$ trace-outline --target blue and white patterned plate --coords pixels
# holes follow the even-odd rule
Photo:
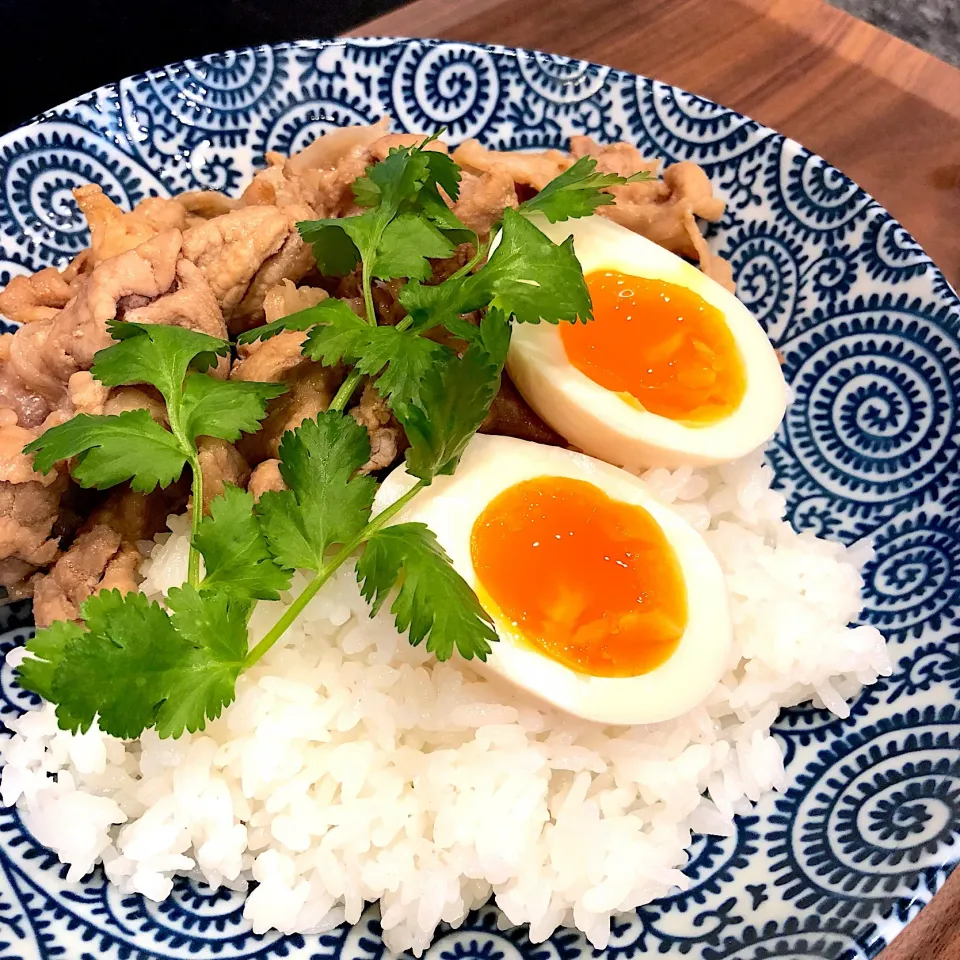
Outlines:
[[[650,155],[701,163],[729,207],[722,223],[711,231],[711,245],[733,262],[740,297],[760,319],[783,355],[796,398],[769,454],[795,526],[850,543],[871,536],[878,549],[867,569],[864,620],[886,632],[895,674],[861,694],[846,722],[805,706],[784,713],[774,728],[787,753],[790,786],[740,819],[735,839],[698,838],[687,870],[692,888],[649,905],[618,922],[604,960],[647,953],[707,960],[839,960],[874,956],[936,890],[960,855],[960,477],[957,470],[960,301],[904,228],[843,174],[791,141],[728,109],[667,85],[603,67],[540,53],[441,42],[376,39],[345,42],[306,42],[230,52],[172,66],[88,93],[0,139],[0,284],[14,274],[66,262],[89,242],[69,190],[91,180],[126,207],[150,195],[208,188],[237,191],[269,150],[292,153],[332,126],[373,122],[386,113],[405,131],[446,127],[452,141],[469,137],[505,149],[560,147],[572,133],[634,142]],[[79,885],[65,882],[65,868],[33,841],[11,809],[0,815],[0,958],[294,958],[378,960],[385,954],[373,909],[358,924],[318,937],[254,937],[242,918],[242,897],[181,882],[163,905],[116,893],[98,872]],[[597,955],[576,933],[560,931],[544,944],[531,945],[523,930],[499,931],[495,909],[473,914],[459,931],[440,930],[432,960],[586,960]],[[3,651],[28,636],[28,611],[22,607],[2,611]],[[0,678],[0,715],[8,717],[31,706],[5,668]]]

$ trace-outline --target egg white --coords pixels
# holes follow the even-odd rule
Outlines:
[[[585,274],[599,270],[612,270],[685,286],[721,311],[739,349],[745,370],[745,393],[740,404],[730,415],[712,424],[690,425],[643,410],[621,395],[600,385],[575,367],[567,357],[557,324],[515,324],[506,369],[529,405],[574,446],[608,462],[627,467],[653,466],[706,465],[731,461],[748,453],[770,439],[784,416],[787,392],[777,355],[762,328],[737,297],[678,256],[639,235],[603,217],[596,216],[552,225],[538,216],[535,224],[557,244],[572,235],[577,256]]]
[[[698,532],[674,512],[652,498],[640,479],[608,464],[571,451],[507,437],[477,435],[471,441],[454,476],[439,477],[396,516],[391,523],[420,521],[432,529],[459,573],[475,591],[481,585],[471,559],[471,533],[476,519],[496,495],[518,483],[543,476],[579,479],[595,485],[613,499],[645,508],[660,526],[676,554],[687,591],[688,623],[676,651],[662,665],[641,676],[622,678],[594,677],[576,672],[538,652],[516,637],[513,626],[495,610],[489,610],[500,640],[486,662],[470,661],[478,670],[500,676],[538,698],[584,719],[609,724],[645,724],[671,719],[691,709],[710,695],[726,668],[733,638],[726,589],[719,563]],[[374,511],[378,512],[409,490],[416,481],[401,465],[386,478],[377,495]]]

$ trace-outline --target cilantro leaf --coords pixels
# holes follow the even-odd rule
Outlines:
[[[412,201],[428,177],[429,165],[424,153],[414,148],[401,148],[390,152],[382,161],[367,168],[366,176],[355,183],[354,189],[362,204],[370,208],[358,216],[301,222],[297,225],[303,240],[312,245],[314,255],[322,273],[332,276],[342,276],[351,271],[360,259],[368,268],[374,261],[385,230],[405,202]]]
[[[201,596],[193,587],[172,588],[167,599],[172,615],[137,592],[102,591],[86,599],[81,610],[86,628],[70,623],[46,631],[36,652],[45,656],[39,682],[42,695],[56,703],[59,726],[74,730],[87,730],[97,716],[101,730],[120,738],[133,738],[155,723],[161,736],[177,736],[185,730],[203,729],[207,719],[214,719],[233,698],[235,684],[247,653],[247,619],[252,605],[247,601],[236,601],[221,595]]]
[[[411,445],[406,452],[406,468],[412,475],[429,482],[435,475],[453,473],[467,444],[482,423],[499,388],[502,369],[509,343],[510,329],[503,312],[493,309],[482,319],[479,338],[472,343],[462,357],[451,355],[443,365],[432,368],[424,377],[420,387],[419,404],[397,404],[396,412]]]
[[[490,364],[502,371],[507,355],[511,337],[511,328],[508,316],[502,311],[492,306],[482,318],[478,327],[471,326],[474,331],[476,341],[485,353]]]
[[[593,157],[585,156],[578,159],[574,164],[551,181],[537,194],[522,203],[518,211],[523,214],[540,213],[552,223],[591,215],[597,207],[613,204],[616,198],[606,188],[630,183],[653,181],[657,178],[646,170],[626,178],[616,174],[596,172],[597,161]]]
[[[138,592],[123,594],[114,590],[96,593],[84,602],[81,611],[88,629],[65,646],[53,679],[52,698],[58,705],[57,712],[61,726],[68,724],[70,729],[88,730],[97,714],[101,730],[118,737],[128,738],[137,736],[154,722],[157,708],[169,693],[169,672],[176,667],[188,648],[173,626],[167,612]]]
[[[237,337],[237,344],[246,345],[259,341],[265,341],[288,330],[302,332],[308,330],[320,320],[325,304],[342,302],[331,298],[315,305],[281,318],[268,324],[256,327],[241,334]]]
[[[49,627],[38,629],[34,637],[27,641],[25,650],[33,656],[24,659],[17,670],[20,686],[35,693],[49,701],[53,701],[53,682],[56,669],[67,645],[83,636],[84,630],[82,626],[71,621],[54,621]]]
[[[217,356],[229,356],[229,342],[178,326],[157,324],[140,324],[112,321],[108,324],[110,333],[118,342],[96,353],[91,371],[93,376],[108,386],[144,383],[156,386],[169,404],[178,396],[188,368],[201,372],[217,362]]]
[[[80,486],[104,489],[130,479],[133,491],[148,493],[156,488],[168,486],[181,475],[188,455],[173,435],[154,421],[146,410],[138,409],[111,416],[80,414],[68,421],[48,430],[24,448],[25,453],[34,455],[34,467],[41,473],[48,473],[56,462],[76,457],[78,462],[71,472]]]
[[[354,182],[353,191],[359,205],[378,209],[385,223],[397,213],[404,202],[412,200],[427,179],[431,168],[430,152],[421,149],[429,139],[419,146],[395,148],[380,162],[367,167],[365,176]]]
[[[285,567],[318,570],[323,564],[325,551],[331,544],[349,542],[368,522],[377,482],[371,477],[353,475],[370,457],[369,435],[352,417],[329,411],[320,414],[316,420],[307,420],[297,429],[285,434],[280,443],[280,472],[289,490],[264,493],[255,508],[274,557]]]
[[[286,384],[231,380],[224,381],[202,374],[190,374],[186,379],[180,404],[181,430],[192,443],[199,436],[210,436],[233,442],[239,439],[242,432],[252,433],[258,431],[260,421],[266,416],[268,401],[286,392]]]
[[[412,332],[422,332],[438,324],[444,325],[458,336],[469,337],[469,333],[457,319],[460,315],[491,306],[522,322],[530,323],[587,320],[592,318],[592,307],[580,265],[574,253],[572,237],[557,245],[518,212],[507,207],[498,245],[485,264],[474,275],[452,278],[430,287],[411,280],[399,294],[399,301],[413,319]]]
[[[497,638],[490,618],[471,589],[456,571],[431,530],[423,523],[401,523],[381,529],[367,540],[356,569],[363,596],[372,606],[372,615],[380,609],[392,589],[399,588],[391,608],[398,630],[408,633],[410,643],[415,646],[426,640],[426,647],[440,660],[448,660],[456,648],[464,659],[478,658],[485,660]]]
[[[441,195],[440,188],[455,203],[459,197],[461,176],[459,167],[449,155],[430,150],[427,154],[428,162],[428,177],[418,194],[414,205],[418,213],[431,223],[453,244],[468,242],[478,243],[477,235],[459,219]]]
[[[467,322],[460,320],[459,314],[469,312],[484,305],[481,301],[478,306],[472,306],[465,300],[464,283],[466,278],[450,279],[435,285],[425,285],[415,280],[409,281],[400,291],[398,299],[413,321],[409,329],[411,333],[421,333],[441,324],[465,340],[473,339],[469,332],[461,325]]]
[[[416,208],[423,217],[432,224],[454,245],[462,243],[471,242],[476,246],[478,242],[477,234],[465,225],[442,198],[436,185],[428,182],[421,190],[417,199]]]
[[[360,259],[360,250],[343,226],[346,221],[360,218],[325,219],[298,222],[297,227],[304,242],[311,244],[313,255],[322,274],[329,277],[345,276],[352,271]]]
[[[367,175],[356,179],[351,186],[352,193],[358,206],[366,208],[373,208],[380,204],[381,192],[379,186],[372,181]]]
[[[454,202],[458,201],[461,179],[460,167],[449,154],[438,151],[424,151],[427,164],[429,178],[426,185],[433,184],[441,188]],[[419,148],[422,150],[428,140]]]
[[[377,386],[382,396],[390,402],[413,402],[419,395],[420,384],[426,373],[452,353],[448,349],[432,341],[401,331],[392,326],[370,326],[341,301],[335,301],[341,304],[341,310],[326,312],[325,321],[311,330],[303,352],[306,356],[327,366],[343,361],[353,364],[358,371],[369,376],[379,376]]]
[[[156,727],[160,737],[177,737],[186,730],[192,732],[203,729],[207,721],[215,719],[234,700],[236,680],[243,668],[248,649],[248,619],[252,604],[222,594],[202,595],[191,587],[186,586],[168,591],[167,604],[171,611],[170,619],[179,636],[188,647],[174,667],[170,668],[164,678],[165,698],[156,716]]]
[[[519,209],[522,214],[540,212],[552,223],[587,216],[593,213],[597,207],[615,203],[615,197],[604,189],[627,182],[624,178],[616,174],[596,172],[597,161],[592,156],[582,156],[570,167],[544,186],[541,191],[521,204]]]
[[[301,222],[298,226],[303,240],[311,244],[320,269],[325,275],[340,276],[350,272],[361,260],[367,274],[385,279],[396,277],[428,278],[431,271],[426,258],[440,258],[452,255],[454,244],[477,238],[458,218],[440,196],[441,187],[454,202],[459,195],[460,172],[456,163],[447,154],[423,149],[433,138],[427,138],[417,146],[392,149],[382,161],[367,168],[365,176],[355,181],[352,187],[357,204],[368,209],[358,216]]]
[[[639,171],[639,172],[630,176],[625,178],[623,182],[627,184],[642,182],[655,182],[659,179],[656,174],[649,171]]]
[[[199,586],[201,592],[214,591],[233,598],[278,600],[281,592],[290,588],[290,572],[281,568],[270,553],[254,511],[254,500],[250,493],[228,484],[221,495],[211,500],[210,515],[203,517],[193,543],[204,559],[205,575]]]
[[[529,323],[586,320],[592,319],[591,301],[580,265],[574,253],[572,236],[558,246],[518,212],[508,208],[504,211],[503,228],[498,245],[485,265],[474,275],[463,279],[463,288],[457,312],[463,313],[488,304],[523,322]]]
[[[360,317],[342,300],[329,300],[322,303],[332,305],[322,312],[316,311],[316,320],[308,335],[303,351],[305,356],[330,366],[345,358],[352,358],[359,355],[363,350],[354,349],[366,342],[366,335],[374,330],[364,319]],[[320,346],[314,346],[319,340]]]
[[[427,258],[446,258],[453,254],[454,246],[436,226],[414,213],[400,214],[390,222],[383,232],[376,256],[370,267],[371,274],[382,279],[404,277],[425,280],[431,276],[432,270]]]

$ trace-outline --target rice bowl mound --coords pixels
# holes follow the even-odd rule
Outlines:
[[[68,879],[82,878],[98,861],[121,890],[163,900],[177,874],[249,892],[244,910],[255,931],[316,932],[359,919],[365,902],[379,900],[384,939],[390,950],[423,953],[440,921],[454,925],[492,896],[512,924],[530,924],[530,938],[539,943],[561,925],[575,925],[600,949],[608,943],[611,917],[684,886],[683,868],[693,833],[731,834],[734,817],[784,780],[782,752],[769,731],[781,707],[809,700],[845,717],[847,698],[891,669],[881,634],[870,626],[848,626],[861,610],[861,566],[870,556],[866,544],[850,548],[795,532],[783,519],[785,499],[770,487],[774,474],[757,454],[722,468],[649,471],[644,477],[652,492],[700,530],[724,567],[736,639],[726,674],[707,701],[675,720],[649,726],[602,727],[532,702],[507,685],[475,675],[468,661],[440,662],[399,634],[386,610],[371,619],[351,568],[342,568],[277,645],[238,681],[236,702],[203,732],[163,741],[150,729],[135,741],[119,741],[95,728],[79,736],[58,729],[52,704],[12,721],[13,737],[3,743],[2,802],[18,805],[28,830],[70,866]],[[189,521],[177,516],[144,565],[144,592],[155,598],[185,578]],[[274,621],[279,604],[262,601],[251,622],[253,642]],[[14,666],[24,655],[18,648],[6,658]]]

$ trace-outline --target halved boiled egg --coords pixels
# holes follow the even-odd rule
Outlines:
[[[485,664],[472,660],[479,670],[490,671],[559,708],[589,720],[612,724],[652,723],[678,716],[701,702],[717,684],[730,659],[731,629],[723,571],[699,533],[673,511],[651,498],[640,478],[576,452],[506,437],[475,436],[452,477],[439,477],[396,516],[393,522],[419,521],[428,525],[494,621],[500,640]],[[390,474],[379,491],[375,509],[381,509],[405,493],[416,481],[401,467]]]
[[[516,324],[506,364],[511,377],[529,405],[573,446],[609,462],[629,467],[699,465],[731,461],[758,447],[772,436],[785,413],[786,387],[777,356],[764,331],[737,297],[676,255],[608,219],[596,216],[557,224],[538,219],[536,225],[558,244],[571,234],[593,303],[594,320],[588,323]]]

